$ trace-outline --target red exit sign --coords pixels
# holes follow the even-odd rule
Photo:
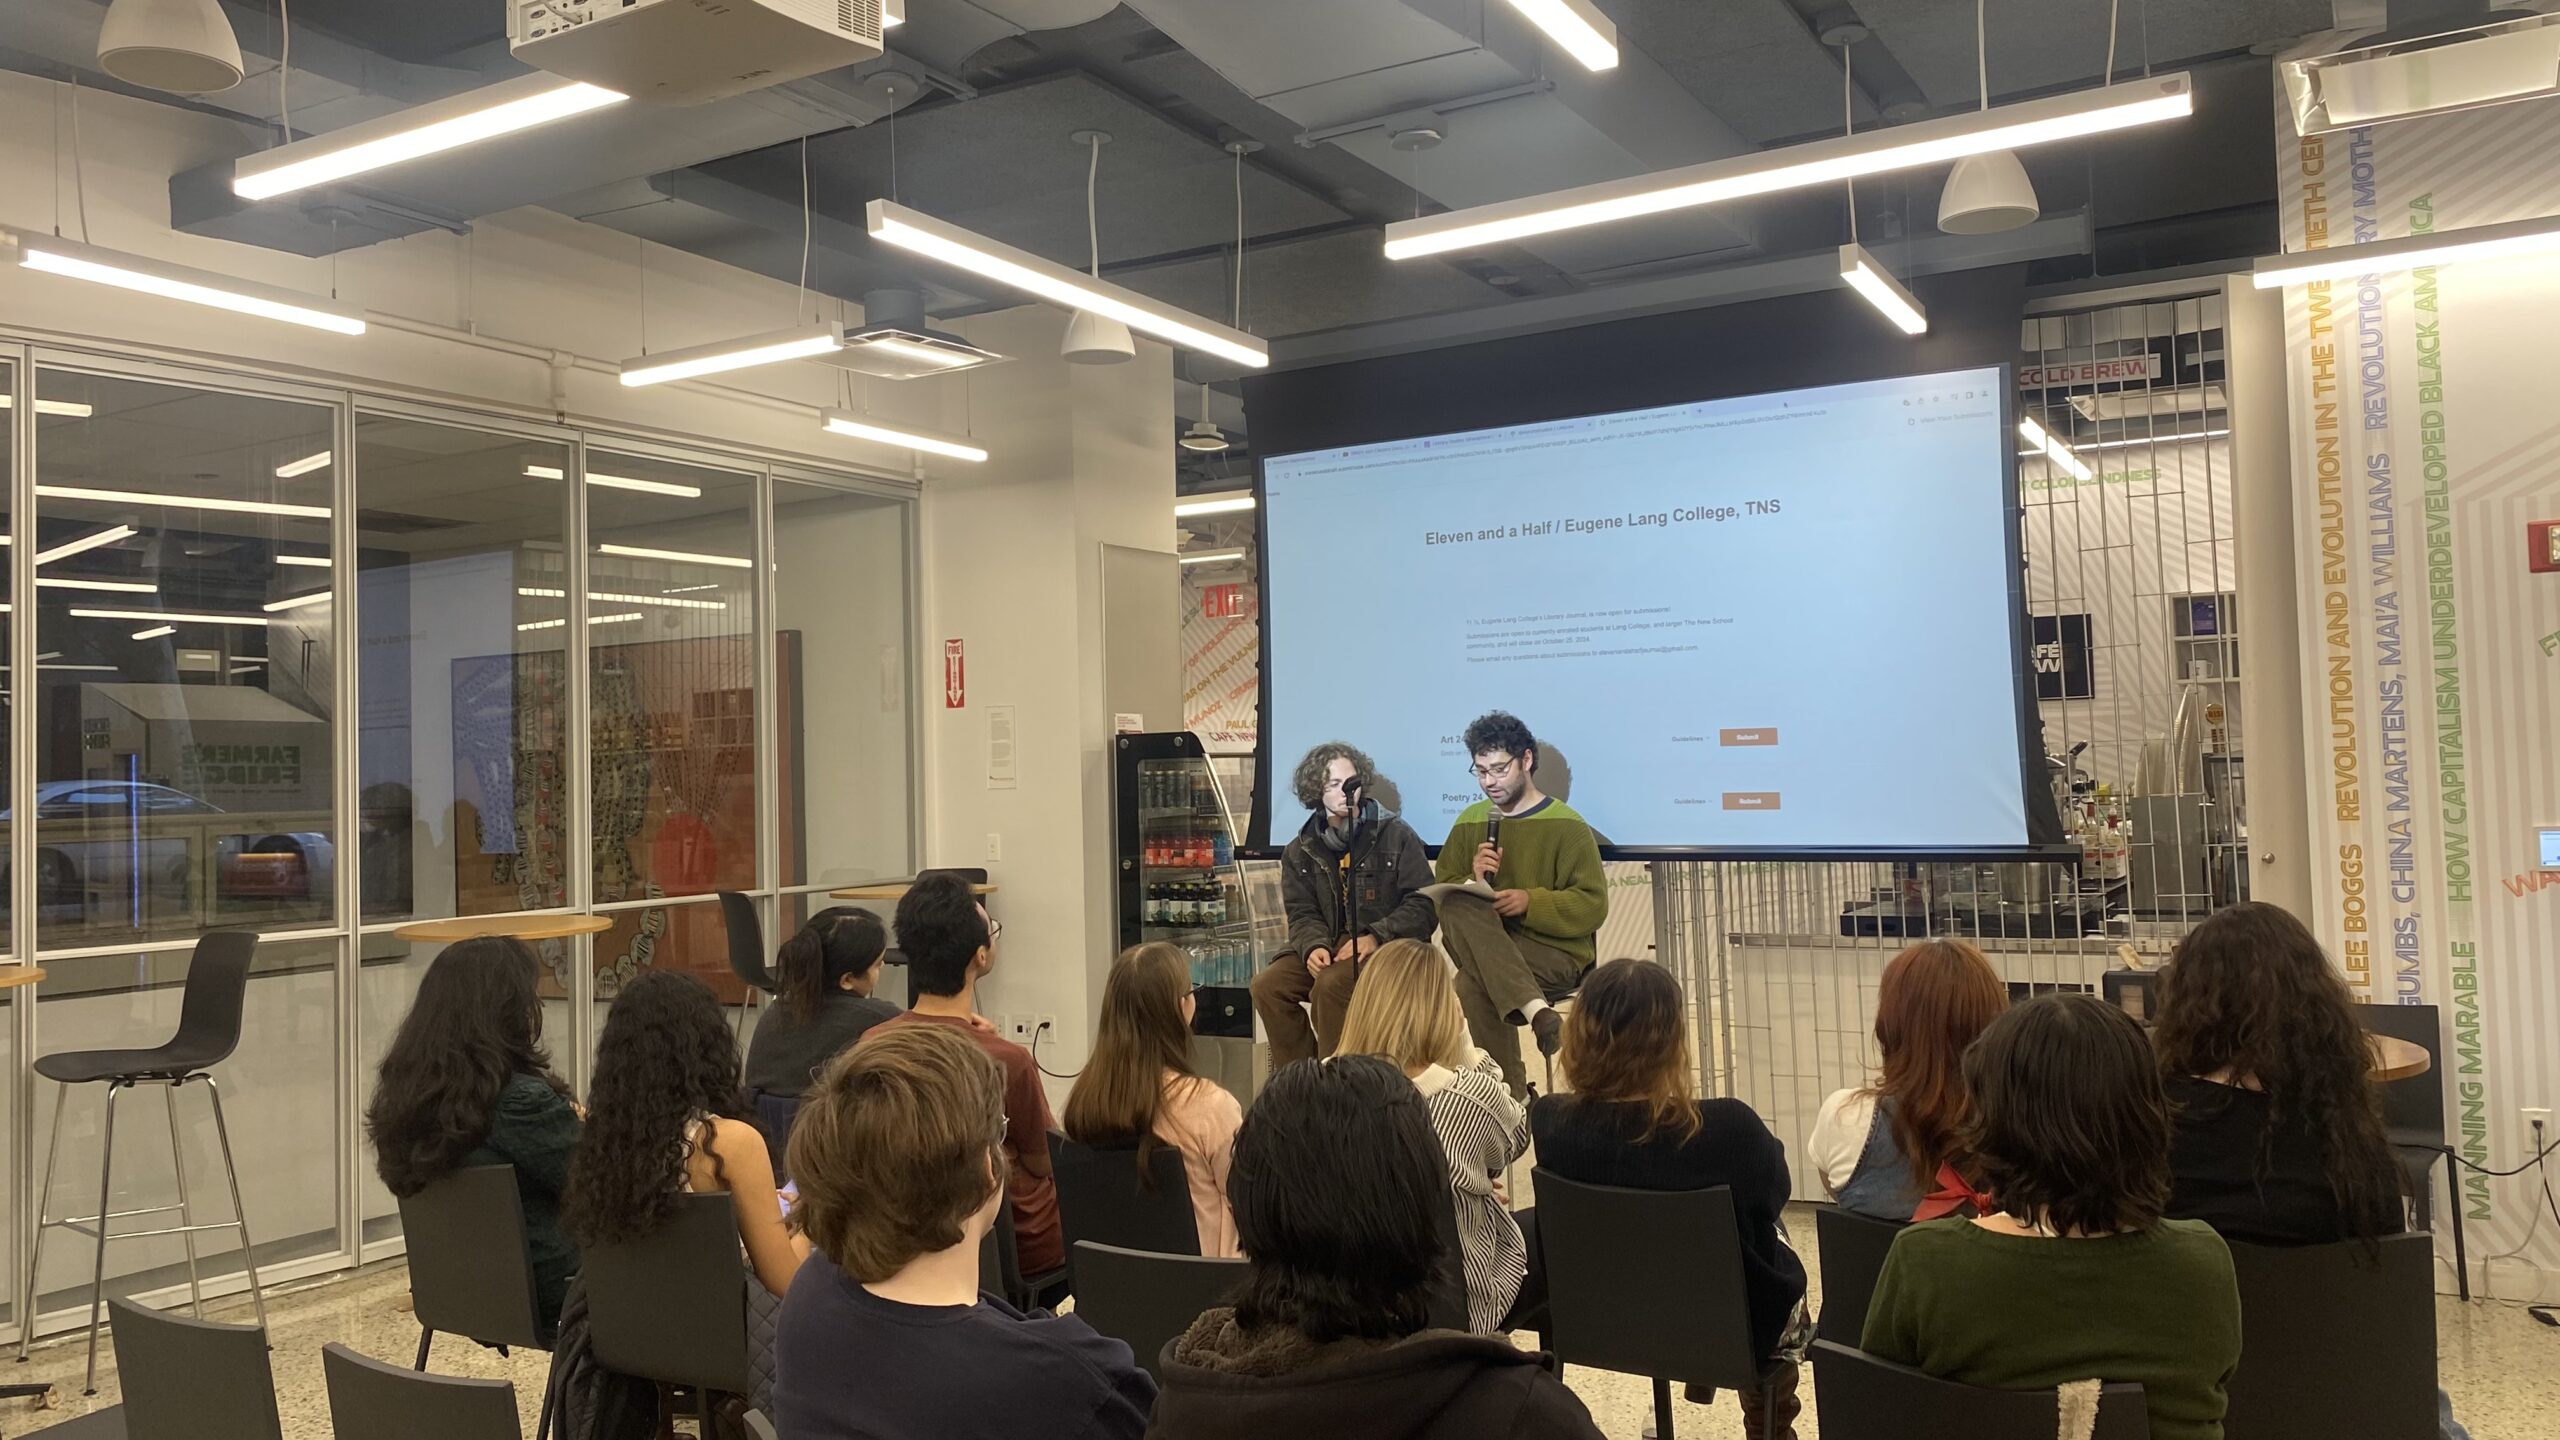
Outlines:
[[[2560,520],[2528,522],[2528,559],[2530,571],[2538,572],[2560,572]]]
[[[1239,583],[1224,583],[1204,587],[1202,604],[1204,618],[1219,619],[1241,617],[1245,612],[1244,586]]]

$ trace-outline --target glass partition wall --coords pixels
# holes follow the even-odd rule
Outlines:
[[[581,1084],[604,1005],[640,969],[684,969],[740,1005],[716,892],[754,895],[771,948],[835,886],[912,871],[916,849],[912,487],[770,465],[759,459],[222,373],[0,345],[0,577],[4,580],[0,952],[42,966],[41,983],[0,993],[1,1127],[2,1334],[13,1339],[49,1129],[63,1107],[52,1214],[94,1212],[106,1125],[99,1086],[64,1091],[23,1068],[53,1050],[154,1046],[173,1033],[193,942],[214,927],[260,932],[239,1052],[218,1069],[261,1279],[272,1284],[396,1252],[399,1219],[361,1137],[374,1069],[440,948],[395,933],[415,921],[548,910],[603,914],[609,931],[539,944],[548,1046],[561,1073]],[[180,1152],[200,1219],[228,1216],[211,1113],[192,1089],[163,1120],[157,1096],[130,1096],[115,1132],[113,1211],[176,1204]],[[94,1253],[85,1236],[53,1230],[36,1280],[40,1331],[85,1325]],[[118,1242],[106,1255],[107,1291],[183,1302],[190,1259],[174,1238]],[[236,1240],[209,1233],[193,1258],[208,1297],[246,1285]]]

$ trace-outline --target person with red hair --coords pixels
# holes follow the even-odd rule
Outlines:
[[[2008,989],[1979,950],[1961,939],[1932,939],[1907,946],[1885,967],[1879,986],[1875,1034],[1883,1059],[1874,1084],[1832,1093],[1818,1112],[1805,1152],[1835,1202],[1854,1213],[1897,1223],[1947,1214],[1969,1198],[1959,1138],[1973,1111],[1961,1070],[1964,1051],[2008,1006]]]

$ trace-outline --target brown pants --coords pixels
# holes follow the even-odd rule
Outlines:
[[[1274,1070],[1295,1061],[1333,1054],[1341,1035],[1358,978],[1359,961],[1346,954],[1319,972],[1310,972],[1299,952],[1283,952],[1250,983],[1252,1002],[1268,1036],[1270,1065]],[[1302,1005],[1312,1002],[1313,1031]]]
[[[1475,1044],[1496,1060],[1514,1097],[1525,1095],[1526,1076],[1517,1027],[1524,1023],[1521,1012],[1534,999],[1554,1002],[1578,989],[1586,963],[1542,944],[1514,928],[1485,900],[1471,895],[1448,894],[1438,906],[1439,940],[1455,964],[1455,989]]]

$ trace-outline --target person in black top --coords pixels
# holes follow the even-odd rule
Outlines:
[[[1741,1393],[1744,1433],[1753,1440],[1790,1440],[1799,1407],[1796,1364],[1812,1338],[1805,1306],[1806,1274],[1785,1233],[1782,1212],[1792,1189],[1783,1146],[1752,1109],[1738,1099],[1696,1099],[1680,984],[1670,973],[1652,962],[1618,958],[1591,971],[1565,1024],[1560,1061],[1573,1093],[1540,1096],[1528,1112],[1540,1169],[1578,1183],[1679,1191],[1730,1187],[1736,1208],[1755,1353],[1780,1367],[1764,1392]]]
[[[547,1339],[555,1329],[579,1253],[560,1220],[570,1158],[582,1131],[580,1113],[540,1041],[542,1013],[537,956],[524,942],[505,936],[458,941],[436,955],[380,1064],[365,1123],[383,1185],[404,1200],[463,1166],[509,1165],[514,1171],[536,1285],[539,1329]]]
[[[2173,1108],[2171,1217],[2206,1220],[2229,1241],[2269,1245],[2316,1244],[2399,1232],[2404,1227],[2399,1167],[2388,1142],[2371,1073],[2371,1055],[2341,976],[2299,919],[2273,905],[2250,901],[2215,912],[2179,943],[2160,979],[2153,1041]]]
[[[1021,1311],[979,1289],[980,1246],[1005,1202],[1006,1075],[998,1062],[958,1027],[902,1023],[879,1030],[824,1069],[791,1135],[788,1163],[800,1186],[793,1221],[813,1250],[791,1286],[780,1317],[773,1417],[782,1440],[1135,1440],[1145,1428],[1157,1388],[1124,1343],[1100,1336],[1080,1318]]]
[[[1347,743],[1333,741],[1315,746],[1298,762],[1292,777],[1293,792],[1312,813],[1282,857],[1282,891],[1289,932],[1288,947],[1251,984],[1252,1001],[1269,1039],[1271,1068],[1335,1052],[1361,966],[1380,944],[1397,939],[1429,939],[1438,924],[1433,904],[1419,892],[1435,880],[1424,844],[1408,824],[1374,798],[1375,774],[1370,757]],[[1312,1002],[1312,1030],[1305,1008]]]
[[[849,906],[822,910],[780,947],[775,964],[779,1003],[759,1021],[749,1045],[744,1072],[755,1121],[773,1155],[777,1175],[783,1175],[783,1147],[802,1097],[823,1065],[858,1040],[869,1028],[900,1013],[897,1007],[873,996],[888,950],[886,929],[877,915]]]
[[[1208,1309],[1162,1352],[1163,1390],[1146,1435],[1161,1440],[1601,1440],[1585,1406],[1556,1378],[1546,1358],[1499,1337],[1428,1328],[1434,1282],[1444,1249],[1437,1218],[1449,1203],[1446,1167],[1422,1095],[1397,1067],[1374,1055],[1342,1055],[1328,1062],[1301,1061],[1274,1073],[1237,1135],[1228,1191],[1248,1269],[1230,1304]]]

